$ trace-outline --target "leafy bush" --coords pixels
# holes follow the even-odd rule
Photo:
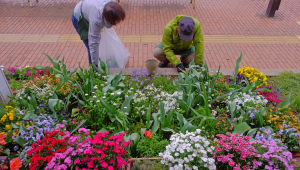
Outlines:
[[[149,158],[158,157],[160,152],[162,152],[166,149],[164,148],[170,143],[166,140],[163,140],[162,137],[159,136],[155,134],[153,134],[151,138],[146,137],[142,138],[137,146],[137,152],[139,156],[137,157],[145,157]]]

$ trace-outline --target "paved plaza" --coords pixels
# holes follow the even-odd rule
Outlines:
[[[195,10],[189,0],[120,0],[120,4],[124,7],[127,15],[125,21],[116,27],[114,27],[118,35],[131,54],[128,67],[133,68],[145,67],[145,60],[153,58],[152,49],[161,42],[164,25],[177,15],[182,14],[194,17],[200,21],[204,37],[205,58],[210,68],[217,68],[220,64],[221,68],[233,68],[242,49],[243,55],[241,66],[248,66],[260,69],[300,69],[300,0],[283,0],[274,18],[268,18],[265,14],[269,0],[196,0]],[[32,9],[26,0],[22,8],[19,0],[0,0],[0,64],[9,67],[17,65],[22,67],[42,65],[51,66],[50,61],[41,53],[48,53],[53,59],[59,55],[64,56],[68,68],[76,68],[79,62],[81,66],[88,67],[87,49],[81,41],[72,24],[71,18],[74,7],[79,0],[45,0],[33,1]]]

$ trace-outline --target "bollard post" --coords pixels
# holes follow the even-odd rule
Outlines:
[[[268,17],[274,17],[274,15],[277,9],[278,11],[279,7],[279,6],[281,2],[281,0],[270,0],[266,13]]]

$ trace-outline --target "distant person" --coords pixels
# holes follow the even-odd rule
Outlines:
[[[75,29],[79,35],[80,33],[80,26],[84,26],[84,24],[78,26],[78,22],[82,16],[87,20],[88,24],[88,36],[83,41],[88,51],[88,55],[89,63],[98,66],[99,58],[99,43],[101,39],[100,33],[103,27],[111,28],[113,26],[118,24],[125,19],[126,15],[125,10],[117,3],[113,0],[83,0],[76,5],[72,17],[72,21]]]
[[[159,66],[160,68],[167,67],[170,62],[176,67],[178,72],[180,72],[186,68],[188,68],[191,61],[195,59],[195,64],[202,66],[204,63],[203,59],[204,57],[204,51],[203,46],[204,42],[200,22],[192,17],[187,16],[183,15],[178,15],[165,26],[162,41],[159,45],[154,48],[153,53],[156,59],[160,60]],[[175,55],[181,55],[180,61]]]

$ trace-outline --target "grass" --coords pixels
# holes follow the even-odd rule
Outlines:
[[[287,94],[291,93],[293,102],[291,105],[291,108],[295,111],[299,113],[300,113],[300,73],[287,72],[286,70],[286,72],[282,72],[279,76],[273,77],[269,77],[268,79],[268,83],[275,89],[279,89],[283,92],[282,93],[281,95],[285,97]]]

